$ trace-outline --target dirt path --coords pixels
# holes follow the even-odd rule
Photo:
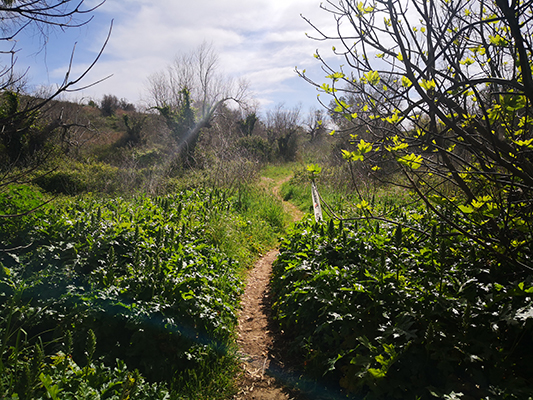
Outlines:
[[[291,217],[293,222],[299,221],[304,215],[302,211],[301,211],[295,206],[291,203],[282,200],[280,192],[282,185],[287,182],[293,177],[289,176],[279,181],[275,181],[270,178],[262,177],[262,182],[266,187],[270,187],[274,195],[279,198],[283,202],[283,206],[285,210]]]
[[[242,366],[243,372],[239,383],[240,391],[233,399],[238,400],[247,400],[251,399],[262,400],[297,400],[304,400],[303,396],[283,386],[281,376],[290,376],[289,371],[285,371],[285,361],[279,355],[284,353],[280,348],[280,343],[276,339],[277,335],[271,330],[269,284],[273,261],[277,258],[279,252],[275,249],[270,251],[260,259],[249,273],[247,280],[247,285],[242,300],[242,309],[239,317],[238,334],[238,343],[243,362]],[[281,185],[291,177],[277,182],[264,177],[262,182],[271,187],[274,194],[279,197]],[[293,222],[301,219],[303,213],[290,203],[284,202],[285,209],[292,216]]]

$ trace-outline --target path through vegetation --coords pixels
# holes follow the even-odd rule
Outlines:
[[[291,391],[288,384],[291,376],[286,360],[282,358],[281,342],[275,338],[279,337],[272,328],[272,322],[270,316],[270,307],[269,284],[272,268],[272,264],[278,254],[277,249],[273,249],[263,256],[249,273],[245,292],[242,299],[242,309],[239,317],[238,336],[238,343],[243,362],[242,366],[243,370],[239,384],[240,390],[234,399],[239,400],[257,399],[255,400],[293,399],[304,400],[301,394]],[[280,197],[280,187],[291,177],[276,182],[267,178],[263,178],[263,183],[272,190],[275,195]],[[290,203],[284,201],[284,206],[293,221],[298,221],[304,214]]]

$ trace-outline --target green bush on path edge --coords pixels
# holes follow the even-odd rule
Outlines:
[[[25,399],[47,397],[55,399],[82,398],[226,398],[233,392],[237,361],[233,337],[240,297],[243,289],[242,272],[261,251],[272,246],[284,223],[281,205],[270,196],[247,189],[234,196],[221,189],[198,189],[168,196],[103,199],[90,195],[59,199],[23,217],[8,220],[0,228],[4,250],[0,255],[0,312],[2,319],[0,326],[0,397]],[[0,201],[3,213],[43,202],[43,196],[25,186],[3,192]]]

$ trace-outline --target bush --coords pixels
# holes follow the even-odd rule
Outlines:
[[[244,156],[250,159],[259,161],[259,162],[263,163],[267,162],[271,160],[272,152],[272,148],[268,141],[262,137],[253,135],[254,136],[246,136],[238,139],[236,143],[236,147],[243,152]]]
[[[104,95],[101,101],[100,108],[102,115],[102,116],[107,117],[114,115],[119,106],[120,103],[117,97],[113,95]]]
[[[509,398],[520,399],[530,395],[533,372],[530,361],[533,351],[530,339],[533,334],[533,279],[526,273],[510,277],[504,271],[504,265],[471,241],[447,231],[445,224],[423,211],[389,206],[383,213],[401,221],[402,225],[364,220],[350,223],[331,222],[319,224],[304,220],[281,245],[279,257],[274,266],[272,283],[275,316],[291,345],[303,359],[307,372],[318,378],[323,377],[341,387],[354,398],[391,399],[417,398],[422,399],[465,397],[491,399]]]

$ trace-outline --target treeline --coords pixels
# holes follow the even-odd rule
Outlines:
[[[140,189],[149,192],[167,191],[169,182],[185,175],[215,183],[230,186],[247,181],[265,164],[275,162],[312,161],[318,155],[323,159],[337,152],[339,137],[330,138],[327,115],[314,109],[306,115],[299,106],[290,108],[280,104],[264,113],[258,109],[243,103],[237,104],[222,102],[207,116],[202,116],[203,103],[191,100],[191,92],[182,88],[182,103],[172,107],[161,102],[159,106],[135,105],[112,94],[107,94],[101,99],[82,104],[68,101],[52,100],[38,110],[32,109],[40,99],[34,95],[27,95],[21,90],[4,90],[0,95],[0,122],[2,126],[0,156],[6,178],[22,174],[49,191],[71,194],[84,191],[125,192]]]

